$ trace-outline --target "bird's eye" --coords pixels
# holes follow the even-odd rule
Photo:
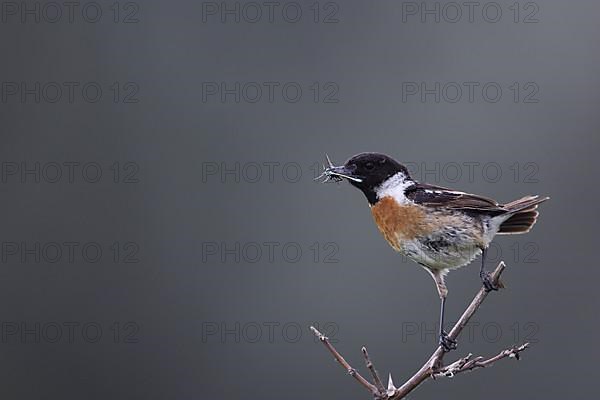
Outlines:
[[[372,170],[374,168],[374,164],[372,162],[368,162],[365,164],[365,168],[368,170]]]

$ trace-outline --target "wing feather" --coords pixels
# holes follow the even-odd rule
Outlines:
[[[405,196],[417,204],[432,207],[436,207],[461,210],[467,212],[478,214],[496,215],[506,213],[508,210],[492,199],[485,197],[454,190],[439,186],[432,185],[424,183],[418,183],[406,189]]]

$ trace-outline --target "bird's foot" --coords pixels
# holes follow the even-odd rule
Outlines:
[[[439,341],[439,345],[443,348],[445,352],[448,352],[457,348],[457,344],[456,340],[450,338],[448,334],[444,331],[442,331],[440,335]]]
[[[492,278],[490,272],[486,271],[481,271],[480,276],[484,287],[487,292],[494,291],[496,291],[503,287],[498,281],[496,284]]]

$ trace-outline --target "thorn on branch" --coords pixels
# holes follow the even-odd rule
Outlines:
[[[395,392],[397,389],[394,384],[391,373],[389,373],[388,381],[388,385],[387,392],[386,392],[388,396],[392,396]]]

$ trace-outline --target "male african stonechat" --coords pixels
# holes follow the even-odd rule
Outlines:
[[[441,301],[439,333],[441,346],[447,351],[456,348],[456,342],[448,337],[447,333],[443,330],[445,301],[448,293],[444,278],[448,271],[467,265],[478,255],[482,255],[480,275],[486,291],[497,290],[502,284],[495,284],[484,267],[486,250],[496,234],[519,234],[528,232],[536,222],[538,215],[537,206],[549,197],[527,196],[505,204],[501,204],[489,198],[419,182],[411,178],[407,168],[390,157],[380,153],[361,153],[352,157],[342,166],[334,166],[327,157],[328,165],[321,176],[328,180],[340,181],[346,179],[353,186],[361,190],[367,199],[377,227],[392,248],[421,265],[434,278]]]

